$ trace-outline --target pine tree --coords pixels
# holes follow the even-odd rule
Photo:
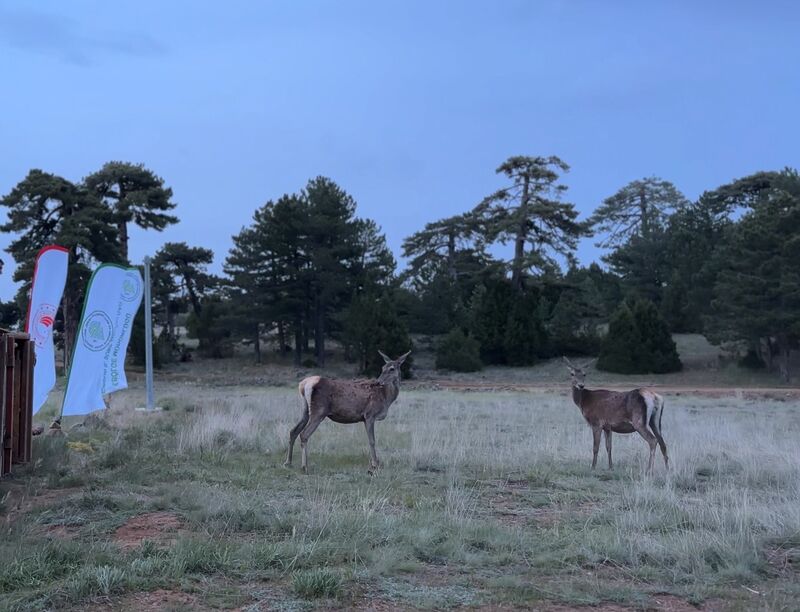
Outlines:
[[[578,214],[573,205],[560,200],[567,187],[559,183],[560,175],[569,169],[568,165],[556,156],[544,157],[528,157],[518,156],[510,158],[496,170],[511,180],[511,184],[484,199],[474,210],[473,215],[481,222],[486,243],[498,241],[505,244],[511,240],[514,244],[514,255],[510,263],[512,287],[520,293],[524,288],[524,277],[529,270],[547,273],[558,270],[559,266],[553,255],[561,255],[571,262],[578,238],[587,233],[586,225],[576,221]]]
[[[547,356],[549,352],[548,347],[548,338],[541,319],[538,315],[538,302],[536,294],[529,292],[525,294],[515,296],[508,314],[503,341],[505,361],[508,365],[517,366],[531,365],[536,362],[537,358]]]
[[[661,316],[656,306],[649,300],[639,299],[623,302],[610,319],[608,332],[603,342],[597,365],[598,369],[626,374],[639,373],[663,373],[681,370],[681,365],[674,342],[669,332],[668,326]]]
[[[218,280],[207,272],[207,266],[213,262],[213,251],[202,247],[191,247],[184,242],[179,243],[165,243],[155,256],[152,265],[158,276],[167,275],[173,280],[174,286],[177,290],[185,295],[194,313],[198,316],[202,309],[202,297],[218,284]]]
[[[482,246],[478,241],[478,220],[472,214],[463,214],[450,217],[426,224],[423,229],[406,238],[403,243],[403,256],[409,259],[409,276],[425,279],[429,278],[443,268],[451,281],[456,282],[464,270],[459,269],[459,251],[482,251]]]
[[[692,325],[690,321],[690,308],[688,290],[678,270],[674,270],[670,279],[663,291],[663,296],[660,308],[662,315],[672,332],[678,333],[692,331]]]
[[[787,169],[772,178],[769,189],[761,189],[752,209],[727,231],[725,244],[717,252],[718,275],[714,290],[713,311],[708,320],[709,331],[715,340],[730,339],[746,339],[756,346],[775,343],[779,357],[779,367],[782,380],[790,380],[789,359],[790,352],[800,339],[800,274],[797,264],[800,259],[800,241],[796,230],[800,225],[800,176],[795,170]],[[771,351],[767,352],[765,361],[771,361]]]
[[[507,325],[514,294],[511,284],[504,280],[499,279],[477,287],[470,302],[469,315],[469,332],[480,344],[481,360],[487,364],[502,364],[506,362],[506,351],[505,346]]]
[[[569,354],[591,355],[596,353],[598,346],[597,327],[603,314],[600,294],[589,276],[579,280],[582,275],[572,272],[565,279],[568,285],[563,288],[549,318],[548,330],[553,353],[562,355]]]
[[[595,227],[595,232],[605,236],[597,245],[603,247],[613,247],[622,245],[635,236],[646,239],[656,229],[663,228],[670,213],[686,206],[690,203],[672,183],[656,177],[649,177],[633,181],[605,200],[590,218],[589,223]]]
[[[117,232],[111,212],[88,190],[61,177],[38,170],[31,170],[0,203],[8,209],[8,222],[0,226],[0,230],[19,234],[7,249],[18,264],[12,279],[23,284],[20,290],[23,297],[29,293],[37,253],[46,245],[58,244],[69,250],[68,282],[66,286],[62,304],[64,324],[65,363],[69,363],[69,354],[74,343],[84,292],[93,267],[98,262],[108,263],[121,261]],[[21,298],[22,303],[27,303],[27,299]]]
[[[85,178],[84,183],[88,189],[109,206],[113,213],[119,236],[122,258],[128,260],[129,224],[133,223],[142,228],[160,231],[169,225],[177,223],[179,218],[166,213],[177,206],[171,201],[172,190],[164,185],[164,181],[143,165],[115,161],[107,163],[98,171]]]
[[[356,357],[360,372],[374,376],[379,374],[384,363],[378,352],[382,351],[393,358],[412,349],[412,344],[408,331],[398,315],[391,297],[387,292],[377,297],[372,291],[355,296],[345,312],[344,340]],[[403,363],[403,375],[409,378],[413,363]]]
[[[601,352],[596,367],[601,370],[626,374],[642,372],[642,339],[632,312],[628,304],[623,302],[614,313],[609,322],[609,329],[602,345]]]
[[[638,332],[642,341],[641,352],[644,366],[647,372],[658,373],[665,373],[679,371],[682,367],[675,344],[670,333],[669,328],[654,303],[648,300],[638,300],[633,306],[633,315]]]

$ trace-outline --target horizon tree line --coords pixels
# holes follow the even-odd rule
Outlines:
[[[504,184],[465,212],[432,222],[403,240],[402,248],[409,265],[401,274],[377,222],[359,217],[355,200],[329,177],[315,177],[297,192],[267,201],[233,239],[220,278],[207,272],[214,256],[211,250],[182,243],[166,243],[153,258],[154,317],[161,328],[157,353],[164,362],[176,357],[178,317],[184,318],[202,353],[216,357],[230,356],[234,340],[250,341],[260,362],[264,334],[276,337],[278,353],[291,353],[294,365],[325,365],[329,341],[336,341],[364,373],[380,369],[377,347],[400,354],[411,348],[410,333],[442,334],[436,359],[442,367],[474,369],[486,364],[526,365],[560,353],[600,355],[599,366],[618,371],[668,371],[681,367],[669,332],[700,332],[716,343],[737,342],[748,347],[747,364],[777,369],[785,381],[790,377],[791,354],[800,340],[800,280],[792,265],[800,243],[797,232],[800,209],[800,179],[796,170],[759,172],[704,193],[692,203],[670,182],[654,176],[633,181],[605,199],[587,219],[581,221],[563,180],[570,167],[557,156],[513,156],[496,168]],[[2,324],[11,325],[23,312],[36,253],[46,244],[59,243],[70,250],[70,277],[57,323],[58,338],[67,353],[74,338],[85,285],[92,268],[99,262],[128,263],[130,224],[156,232],[178,222],[170,188],[145,165],[113,161],[77,182],[34,169],[0,201],[9,213],[2,230],[18,235],[7,249],[17,263],[13,280],[22,282],[15,303],[2,303]],[[579,239],[595,235],[598,246],[608,250],[601,265],[578,266],[574,255]],[[490,254],[493,245],[513,245],[507,260]],[[651,357],[625,358],[644,346]]]

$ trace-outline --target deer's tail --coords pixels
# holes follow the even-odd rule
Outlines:
[[[661,437],[661,423],[664,404],[664,400],[662,396],[648,389],[644,389],[639,392],[644,403],[645,419],[645,426],[657,437]]]
[[[651,421],[649,424],[651,428],[658,437],[661,437],[662,422],[664,403],[664,399],[661,395],[653,393],[654,403],[654,409],[651,417]]]

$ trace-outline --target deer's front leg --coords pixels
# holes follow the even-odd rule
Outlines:
[[[612,431],[609,429],[604,430],[605,436],[606,446],[608,458],[608,469],[611,470],[613,469],[612,454]]]
[[[601,440],[601,436],[602,430],[598,427],[592,427],[593,437],[593,452],[592,469],[596,469],[597,458]]]
[[[365,420],[365,426],[368,437],[370,449],[370,472],[378,468],[380,464],[376,453],[375,444],[374,425],[375,421],[371,418]]]

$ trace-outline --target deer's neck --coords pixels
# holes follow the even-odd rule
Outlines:
[[[583,406],[583,402],[586,391],[585,388],[581,388],[576,385],[572,385],[572,394],[574,403],[578,406],[582,413],[584,409]]]
[[[399,381],[393,380],[383,384],[383,389],[384,395],[387,405],[391,404],[395,401],[399,394]]]

